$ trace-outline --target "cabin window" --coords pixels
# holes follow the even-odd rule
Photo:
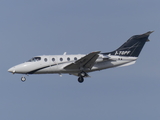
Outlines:
[[[47,62],[47,58],[45,58],[44,61]]]
[[[30,62],[36,62],[41,60],[41,57],[35,57],[29,60],[27,61]]]
[[[74,60],[77,60],[77,57],[75,57]]]
[[[118,58],[118,60],[122,60],[122,58]]]
[[[60,58],[60,61],[63,61],[63,58]]]
[[[68,56],[67,60],[70,61],[70,58]]]
[[[52,58],[53,63],[55,60],[55,58]]]

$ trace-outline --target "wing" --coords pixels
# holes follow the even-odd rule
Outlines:
[[[99,55],[100,51],[96,52],[89,53],[88,55],[87,55],[76,61],[74,62],[76,63],[72,63],[68,65],[65,67],[63,68],[66,69],[79,69],[83,68],[84,69],[88,69],[86,68],[91,69],[92,68],[96,60],[99,56],[98,53]]]

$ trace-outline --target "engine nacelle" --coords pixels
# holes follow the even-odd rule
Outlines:
[[[110,57],[106,55],[107,56],[105,56],[101,54],[100,54],[96,61],[97,62],[101,62],[109,59]]]

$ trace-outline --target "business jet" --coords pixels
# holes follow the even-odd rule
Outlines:
[[[117,49],[111,52],[109,52],[101,53],[100,51],[92,52],[86,55],[82,54],[72,55],[67,55],[66,52],[62,55],[48,55],[38,56],[34,57],[26,62],[23,63],[15,66],[9,69],[8,72],[20,74],[24,74],[28,75],[33,74],[60,74],[68,74],[78,76],[78,82],[81,83],[83,82],[85,77],[89,77],[88,73],[90,72],[103,70],[104,69],[116,67],[121,67],[131,65],[135,63],[143,47],[147,41],[149,41],[148,36],[154,31],[149,31],[149,32],[139,35],[135,35],[130,38],[121,46]],[[24,82],[27,79],[23,76],[20,80]]]

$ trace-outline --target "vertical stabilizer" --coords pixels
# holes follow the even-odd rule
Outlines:
[[[127,56],[138,57],[142,49],[147,41],[149,41],[148,36],[149,38],[149,35],[154,31],[149,31],[149,32],[139,35],[135,35],[133,36],[128,40],[121,46],[119,48],[112,52],[108,53],[104,53],[104,54],[108,54],[122,56]]]

